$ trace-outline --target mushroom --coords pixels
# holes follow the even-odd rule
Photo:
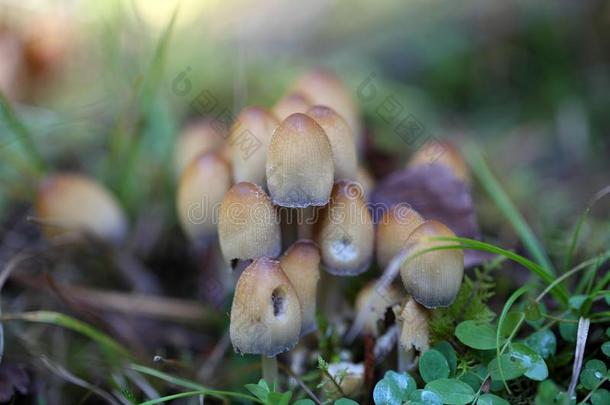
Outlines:
[[[106,241],[119,242],[125,238],[128,228],[126,216],[115,197],[103,186],[94,180],[79,174],[65,173],[59,173],[47,177],[40,185],[36,200],[36,212],[41,223],[46,226],[43,229],[46,235],[51,238],[55,236],[73,233],[85,233]]]
[[[294,287],[301,306],[301,315],[302,323],[301,336],[310,333],[316,329],[316,322],[315,315],[316,309],[317,287],[320,276],[319,266],[320,264],[320,253],[318,247],[310,240],[301,239],[294,243],[284,254],[280,259],[280,266]]]
[[[408,293],[412,295],[415,300],[426,308],[447,307],[453,302],[460,288],[464,271],[464,255],[462,249],[446,249],[427,251],[428,249],[450,245],[460,246],[457,242],[450,242],[431,240],[435,237],[455,237],[454,233],[445,225],[435,220],[427,220],[417,227],[409,237],[405,247],[405,256],[400,266],[400,274],[404,285]]]
[[[354,135],[356,145],[361,146],[362,136],[362,127],[357,107],[350,92],[336,75],[329,70],[321,69],[315,69],[306,73],[299,78],[293,87],[293,91],[300,92],[310,99],[313,104],[324,105],[331,107],[341,115],[346,121],[352,130]]]
[[[360,185],[363,190],[364,197],[368,201],[372,191],[375,185],[375,180],[368,170],[364,166],[359,166],[357,170],[356,178],[356,182]]]
[[[272,137],[268,153],[266,166],[267,184],[271,198],[275,204],[286,207],[296,207],[321,206],[327,204],[331,193],[334,174],[332,154],[329,140],[323,129],[311,118],[305,114],[295,113],[286,118],[275,131]]]
[[[377,262],[380,267],[385,268],[393,257],[397,255],[404,246],[408,238],[416,227],[423,223],[424,219],[412,208],[406,204],[398,204],[391,207],[385,212],[377,224],[376,237],[376,246]]]
[[[235,123],[231,129],[229,141],[231,159],[233,170],[233,176],[236,183],[246,181],[254,183],[264,187],[266,186],[266,178],[265,167],[267,154],[272,135],[279,124],[277,120],[270,112],[263,108],[259,107],[248,107],[241,111]]]
[[[384,290],[376,288],[377,286],[375,282],[371,282],[361,289],[356,298],[355,305],[356,312],[365,311],[366,315],[363,325],[363,332],[374,337],[378,337],[380,333],[379,326],[379,322],[384,320],[387,309],[392,307],[400,302],[401,298],[400,292],[392,285],[388,288]]]
[[[260,354],[262,358],[263,372],[263,378],[273,385],[277,377],[277,361],[275,356],[294,347],[298,341],[302,325],[301,310],[297,295],[290,281],[282,270],[278,261],[263,257],[255,260],[245,269],[238,280],[231,309],[230,322],[230,339],[236,352],[242,354]]]
[[[334,175],[335,181],[342,180],[355,180],[357,175],[357,156],[355,143],[351,128],[346,122],[336,111],[329,107],[317,105],[307,110],[307,114],[317,122],[324,130],[330,142],[334,165]]]
[[[218,228],[221,249],[225,260],[235,266],[239,260],[249,260],[264,256],[277,257],[281,251],[281,232],[276,210],[269,197],[261,187],[255,184],[247,182],[242,182],[233,186],[224,196],[220,209]]]
[[[327,206],[321,209],[319,219],[315,227],[315,240],[320,248],[322,257],[322,261],[327,271],[332,274],[342,276],[353,276],[363,273],[368,267],[373,256],[374,232],[372,218],[362,194],[362,190],[353,183],[344,181],[340,181],[334,185],[330,202]]]
[[[229,164],[216,153],[208,153],[195,158],[186,168],[180,178],[177,193],[177,215],[182,228],[191,241],[204,241],[216,235],[216,228],[218,221],[218,207],[231,185],[231,177]]]
[[[457,147],[450,143],[445,141],[441,142],[437,141],[432,142],[430,141],[420,147],[408,163],[408,166],[414,166],[430,164],[435,164],[442,165],[450,169],[453,174],[459,179],[468,184],[471,182],[468,168],[462,156]]]
[[[397,350],[398,354],[398,367],[399,371],[409,371],[413,365],[413,349],[422,353],[429,349],[429,329],[428,325],[429,319],[429,311],[416,302],[413,298],[409,297],[403,306],[395,310],[396,317],[399,328],[399,334]]]
[[[282,121],[290,115],[294,113],[306,113],[306,112],[312,104],[310,100],[306,96],[300,92],[293,92],[284,97],[275,104],[272,111],[277,118]]]
[[[222,146],[228,135],[225,130],[223,131],[221,126],[216,125],[209,119],[205,118],[194,121],[186,126],[178,137],[176,143],[174,151],[174,166],[176,175],[181,175],[182,171],[198,156],[202,154],[219,150]]]

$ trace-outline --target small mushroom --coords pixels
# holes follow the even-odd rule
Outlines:
[[[271,257],[277,257],[281,251],[281,232],[276,210],[269,197],[261,187],[255,184],[247,182],[242,182],[233,186],[224,196],[220,209],[218,229],[221,250],[226,261],[235,265],[238,260],[249,260],[264,256]]]
[[[366,312],[362,331],[366,334],[376,337],[380,335],[379,322],[384,320],[387,309],[392,307],[401,301],[401,293],[392,285],[386,289],[377,288],[377,283],[371,282],[361,289],[356,298],[355,304],[355,308],[358,314],[362,311]]]
[[[174,150],[174,162],[175,172],[179,177],[183,171],[197,156],[210,152],[214,152],[220,149],[224,143],[228,135],[219,125],[214,125],[210,119],[204,118],[193,122],[187,125],[178,136]]]
[[[415,301],[410,296],[402,307],[396,306],[395,313],[399,330],[399,335],[397,343],[398,363],[398,370],[401,372],[408,372],[414,367],[415,361],[414,362],[415,349],[421,353],[425,352],[429,347],[429,311]]]
[[[362,273],[367,269],[372,259],[374,244],[374,230],[371,215],[362,194],[362,190],[351,182],[341,181],[334,185],[330,202],[327,206],[321,209],[314,233],[316,242],[320,248],[322,256],[322,261],[327,271],[332,274],[342,276],[354,276]]]
[[[457,178],[468,184],[471,182],[468,167],[457,147],[450,143],[445,141],[436,141],[434,142],[428,142],[421,146],[411,159],[408,165],[413,166],[431,164],[435,164],[442,165],[450,169]]]
[[[293,92],[284,97],[275,104],[272,111],[277,118],[282,121],[290,115],[294,113],[306,113],[306,112],[312,104],[310,100],[306,96],[300,92]]]
[[[454,300],[461,286],[464,270],[464,254],[462,249],[446,249],[425,251],[432,248],[451,245],[459,246],[458,242],[450,242],[431,240],[435,237],[455,237],[454,233],[445,225],[435,220],[428,220],[419,225],[409,237],[405,245],[406,255],[400,267],[400,274],[404,285],[408,293],[412,295],[415,300],[427,308],[445,307],[450,305]]]
[[[294,243],[284,254],[280,259],[280,265],[286,275],[294,287],[301,306],[301,311],[302,325],[301,336],[310,333],[316,329],[316,323],[315,314],[316,310],[317,288],[320,277],[319,264],[320,266],[320,253],[318,247],[310,240],[301,239]]]
[[[232,162],[234,181],[235,183],[246,181],[260,185],[262,187],[266,187],[266,176],[265,167],[268,150],[272,135],[279,124],[277,120],[270,112],[263,108],[259,107],[248,107],[241,111],[235,123],[231,129],[229,140],[231,161]]]
[[[398,204],[391,207],[385,212],[377,224],[376,237],[376,245],[377,263],[381,268],[385,268],[393,257],[397,255],[404,246],[408,238],[416,227],[425,221],[419,213],[409,206],[405,204]]]
[[[218,220],[218,208],[225,194],[231,186],[231,177],[229,164],[216,153],[208,153],[195,158],[186,168],[181,175],[177,192],[177,213],[180,225],[191,241],[205,241],[216,235]]]
[[[339,113],[346,121],[354,133],[355,141],[358,146],[361,146],[362,130],[358,109],[349,91],[339,78],[335,74],[328,70],[318,68],[305,73],[297,81],[293,87],[294,91],[300,92],[310,99],[313,104],[329,106]]]
[[[351,128],[346,122],[336,111],[329,107],[317,105],[307,110],[307,114],[317,122],[324,130],[330,142],[334,165],[334,173],[335,181],[342,180],[356,180],[357,172],[357,156],[355,143]]]
[[[43,230],[47,236],[51,238],[55,236],[73,233],[86,233],[106,241],[119,242],[125,238],[128,228],[127,219],[117,200],[104,186],[92,179],[79,174],[60,173],[52,175],[46,178],[39,187],[36,202],[36,210],[39,220],[44,226]]]
[[[277,364],[275,356],[294,347],[298,341],[302,325],[301,310],[297,295],[290,281],[282,270],[278,261],[263,257],[255,260],[246,268],[238,279],[231,310],[230,321],[230,338],[236,353],[261,354],[263,363],[263,376],[269,383],[273,383],[277,377]]]
[[[272,137],[268,153],[266,166],[267,184],[271,198],[275,204],[286,207],[301,208],[312,206],[321,206],[328,203],[332,186],[334,174],[332,154],[329,140],[323,129],[311,118],[305,114],[295,113],[286,118],[275,131]]]
[[[369,197],[372,191],[375,186],[375,180],[368,170],[364,166],[359,166],[357,170],[356,178],[356,182],[360,185],[363,190],[364,196],[367,201],[369,201]]]

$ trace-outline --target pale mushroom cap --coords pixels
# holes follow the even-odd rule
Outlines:
[[[358,109],[348,89],[336,75],[328,70],[320,69],[316,69],[308,72],[301,76],[294,85],[293,90],[302,93],[311,100],[312,104],[325,105],[331,107],[341,115],[346,121],[352,130],[357,141],[361,136],[361,126]]]
[[[400,292],[392,285],[383,289],[377,286],[377,282],[371,282],[361,289],[356,298],[355,307],[357,312],[363,311],[367,311],[367,315],[363,327],[363,331],[376,337],[379,336],[379,327],[378,323],[384,319],[387,309],[400,302],[401,296]]]
[[[317,105],[312,107],[307,111],[307,115],[313,118],[324,130],[330,142],[334,165],[334,174],[335,180],[356,180],[357,174],[357,157],[356,146],[351,129],[347,123],[336,111],[329,107]]]
[[[320,210],[319,219],[316,225],[315,234],[315,240],[321,251],[322,261],[327,271],[332,274],[342,276],[354,276],[362,273],[367,269],[372,259],[374,244],[374,229],[371,215],[362,195],[362,189],[353,183],[342,181],[334,185],[331,199],[329,204]]]
[[[272,111],[278,120],[282,121],[290,115],[294,113],[306,113],[306,112],[312,104],[310,100],[302,93],[298,92],[294,92],[289,94],[278,101],[273,107]]]
[[[364,365],[361,363],[340,362],[336,363],[332,363],[328,365],[328,372],[339,385],[343,393],[347,396],[353,395],[363,388],[364,384]],[[328,380],[328,377],[324,377],[326,381],[324,385],[325,394],[330,398],[334,399],[342,395],[334,384]]]
[[[318,282],[320,278],[320,255],[318,247],[312,241],[303,239],[294,243],[284,254],[280,259],[280,265],[286,275],[294,287],[301,305],[302,325],[301,336],[310,333],[316,329],[316,323],[315,314],[316,310],[317,288]]]
[[[177,214],[181,227],[190,239],[194,241],[211,237],[215,235],[218,222],[218,212],[224,196],[231,186],[231,177],[229,164],[216,153],[208,153],[195,158],[185,169],[180,178],[177,193]]]
[[[127,219],[117,200],[104,186],[94,180],[79,174],[69,174],[65,173],[52,175],[45,179],[39,188],[36,203],[37,215],[45,225],[44,230],[47,236],[51,237],[64,234],[84,232],[108,241],[120,241],[125,237],[128,229]]]
[[[221,249],[226,262],[230,262],[236,259],[248,260],[264,256],[277,257],[281,251],[281,237],[280,226],[276,210],[269,197],[261,187],[253,183],[241,182],[232,187],[223,198],[220,210],[218,229]]]
[[[445,166],[449,168],[457,178],[467,183],[470,183],[470,175],[468,167],[458,149],[452,144],[448,142],[442,142],[437,141],[433,142],[427,142],[426,144],[422,145],[409,162],[409,166],[414,166],[430,164],[436,164]]]
[[[202,154],[215,151],[222,147],[228,135],[219,125],[215,125],[208,119],[201,119],[186,126],[178,137],[176,143],[174,151],[174,159],[175,173],[179,176],[188,165],[198,156]]]
[[[428,308],[445,307],[450,305],[458,293],[462,282],[464,270],[464,254],[462,249],[447,249],[431,251],[415,256],[419,252],[436,247],[458,244],[457,242],[435,241],[431,240],[432,237],[455,237],[454,233],[445,225],[435,220],[428,220],[417,227],[407,241],[406,246],[408,250],[408,255],[401,265],[400,272],[404,286],[417,302]]]
[[[381,269],[386,267],[393,257],[397,255],[403,248],[407,240],[416,227],[423,223],[424,219],[412,208],[406,204],[399,204],[391,207],[382,216],[377,226],[376,235],[376,247],[377,261]]]
[[[230,323],[230,338],[236,352],[240,353],[261,354],[271,357],[291,349],[297,344],[301,328],[301,308],[295,290],[281,268],[278,261],[260,257],[247,267],[238,280],[231,310]]]
[[[368,170],[362,166],[359,166],[357,170],[356,180],[358,184],[359,183],[363,190],[365,199],[368,201],[370,195],[375,185],[375,180]]]
[[[275,204],[287,207],[298,207],[319,206],[327,204],[331,193],[334,174],[334,168],[330,143],[323,129],[311,118],[305,114],[295,113],[286,118],[274,132],[269,149],[266,166],[267,183],[271,198]]]
[[[429,346],[429,329],[428,325],[429,319],[429,314],[428,310],[416,302],[413,298],[409,298],[401,309],[397,313],[397,320],[400,328],[399,343],[404,350],[410,350],[413,348],[421,352],[428,350]]]
[[[266,186],[266,162],[267,154],[273,133],[279,124],[278,120],[266,109],[259,107],[246,107],[239,115],[236,122],[231,129],[229,141],[232,166],[234,179],[235,183],[246,181],[254,183],[264,187]]]

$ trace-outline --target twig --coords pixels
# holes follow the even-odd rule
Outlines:
[[[582,317],[580,317],[578,327],[576,346],[575,353],[575,359],[573,367],[573,372],[571,380],[568,391],[568,397],[571,398],[574,396],[575,390],[579,377],[582,366],[584,355],[585,347],[588,335],[589,328],[590,324],[590,320]]]
[[[322,405],[321,401],[301,379],[287,366],[281,363],[278,363],[279,368],[286,373],[289,377],[293,378],[311,399],[318,405]]]

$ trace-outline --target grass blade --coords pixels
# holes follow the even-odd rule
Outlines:
[[[525,247],[535,260],[552,275],[556,273],[552,264],[542,245],[528,225],[521,214],[517,209],[492,173],[484,160],[474,146],[471,146],[465,150],[468,161],[481,184],[504,216],[512,225]]]

